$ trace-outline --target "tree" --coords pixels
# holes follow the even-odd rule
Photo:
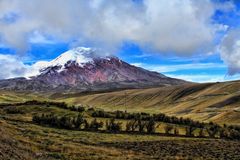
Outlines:
[[[107,119],[106,124],[106,129],[111,132],[117,132],[121,131],[122,128],[121,125],[123,123],[117,122],[116,123],[114,118],[112,118],[109,122]]]
[[[231,139],[240,140],[240,132],[239,131],[235,129],[231,129],[230,131],[230,135],[229,138]]]
[[[167,124],[164,128],[166,134],[169,135],[170,135],[171,131],[172,131],[173,127],[174,126],[170,125]]]
[[[207,130],[209,137],[214,138],[215,138],[217,133],[218,133],[219,129],[219,127],[215,125],[212,126],[207,128]]]
[[[76,129],[81,129],[81,128],[84,123],[84,121],[83,114],[78,114],[77,118],[75,119],[74,124]]]
[[[174,135],[179,135],[179,131],[177,127],[175,127],[174,130]]]
[[[86,109],[82,106],[78,106],[77,108],[78,112],[84,112],[85,110]]]
[[[138,119],[137,122],[138,130],[140,133],[144,132],[144,129],[146,125],[146,123],[140,119]]]
[[[197,136],[201,137],[205,137],[204,130],[204,128],[200,128],[199,133],[199,135]]]
[[[149,121],[146,123],[147,133],[155,133],[156,127],[156,123],[153,117],[151,117]]]
[[[130,120],[132,121],[128,121],[126,124],[126,131],[130,132],[128,131],[130,131],[134,132],[137,128],[138,127],[137,124],[137,120]]]
[[[98,129],[103,127],[103,122],[98,122],[96,118],[90,123],[89,128],[91,130],[96,131],[100,130]]]
[[[73,129],[74,128],[73,125],[73,121],[72,117],[63,116],[60,120],[61,120],[61,127],[67,129]]]
[[[87,120],[85,118],[84,123],[84,129],[87,130],[88,130],[90,125],[89,124]]]
[[[227,128],[223,127],[225,128],[221,128],[219,134],[220,138],[229,138],[230,137],[230,133]]]
[[[190,125],[191,126],[186,127],[186,136],[193,137],[194,137],[194,132],[196,128]]]
[[[126,132],[130,132],[131,131],[131,127],[132,123],[131,122],[133,121],[127,121],[126,126],[125,132],[126,130]]]

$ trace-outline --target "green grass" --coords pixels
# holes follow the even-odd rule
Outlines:
[[[23,112],[14,114],[7,114],[6,109],[13,106],[0,107],[0,134],[4,136],[0,136],[0,159],[7,159],[7,157],[11,157],[11,159],[115,159],[123,160],[128,159],[159,159],[159,157],[166,159],[234,159],[232,158],[239,159],[238,153],[240,152],[240,141],[228,141],[217,139],[191,138],[167,136],[131,134],[117,134],[94,132],[69,130],[37,125],[32,123],[31,119],[34,114],[48,113],[53,112],[53,114],[75,116],[79,113],[68,110],[59,108],[54,106],[46,107],[47,106],[32,105],[22,106],[17,106]],[[126,121],[122,120],[118,120],[125,124]],[[86,112],[84,115],[90,119]],[[165,125],[163,122],[161,129]],[[107,119],[102,119],[100,120],[104,121]]]
[[[240,115],[239,108],[240,102],[239,98],[233,98],[235,97],[239,97],[239,93],[240,81],[235,81],[233,82],[229,82],[206,84],[196,84],[177,86],[168,87],[164,87],[145,89],[132,89],[120,91],[111,92],[107,93],[95,93],[86,95],[82,94],[64,94],[64,96],[55,96],[54,98],[59,101],[64,101],[70,104],[74,104],[76,105],[81,104],[90,105],[96,107],[101,108],[107,111],[119,110],[131,112],[163,113],[170,115],[187,118],[188,117],[195,120],[203,121],[207,122],[211,121],[219,123],[236,124],[240,124],[240,119],[238,118]]]
[[[76,104],[74,105],[82,104],[104,109],[106,111],[122,110],[122,111],[126,110],[130,112],[164,113],[168,115],[194,119],[195,120],[207,122],[213,121],[214,122],[223,124],[223,123],[235,125],[240,124],[240,119],[238,118],[240,115],[240,107],[239,93],[240,81],[234,81],[232,82],[213,83],[184,85],[178,86],[163,87],[144,89],[133,89],[109,92],[89,93],[86,94],[82,93],[50,93],[52,92],[37,93],[6,91],[0,91],[0,103],[6,103],[21,102],[34,99],[39,100],[63,101],[69,104]]]

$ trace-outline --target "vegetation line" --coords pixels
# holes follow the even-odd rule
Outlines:
[[[114,133],[125,133],[132,134],[136,133],[145,134],[153,134],[173,136],[195,137],[206,138],[216,138],[233,139],[240,140],[240,126],[226,126],[228,125],[221,126],[212,122],[208,123],[198,122],[200,121],[194,121],[188,118],[180,118],[172,116],[168,116],[162,113],[158,114],[152,114],[152,115],[143,112],[139,113],[129,113],[125,111],[106,112],[106,111],[93,108],[87,108],[83,106],[77,106],[73,105],[69,106],[63,102],[59,102],[39,101],[33,100],[20,103],[10,104],[0,104],[0,106],[10,106],[33,105],[39,105],[47,107],[54,106],[60,108],[78,112],[78,116],[60,115],[62,116],[52,113],[42,114],[38,114],[33,116],[32,121],[37,124],[44,125],[48,125],[54,127],[74,130],[99,131]],[[156,131],[159,126],[159,122],[164,122],[164,134]],[[17,109],[17,106],[12,110],[5,110],[9,113],[21,113],[22,111]],[[179,127],[176,127],[176,124],[184,127],[185,131],[184,135],[179,133]],[[94,119],[90,122],[84,117],[84,113],[89,115]],[[124,124],[120,121],[118,121],[115,119],[126,120],[126,123]],[[99,118],[106,118],[105,123],[103,120],[99,120]]]

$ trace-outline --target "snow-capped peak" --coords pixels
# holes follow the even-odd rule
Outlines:
[[[79,47],[75,48],[65,52],[59,56],[55,59],[49,62],[50,64],[50,66],[60,66],[64,67],[65,64],[70,61],[73,62],[78,63],[80,65],[84,63],[90,62],[94,60],[92,59],[97,56],[96,54],[96,50],[94,49],[82,47]]]
[[[34,64],[33,64],[32,68],[31,73],[29,73],[27,77],[29,77],[36,76],[40,74],[44,74],[46,72],[50,69],[54,67],[57,72],[59,72],[63,71],[68,63],[71,62],[75,63],[79,66],[82,67],[87,63],[94,63],[94,59],[99,58],[103,59],[110,60],[110,57],[105,53],[100,50],[96,49],[89,48],[83,47],[76,47],[78,48],[74,48],[63,53],[53,60],[51,61],[39,61]]]
[[[53,67],[58,67],[58,72],[61,72],[65,67],[65,63],[66,65],[69,61],[77,63],[80,67],[81,66],[85,63],[87,63],[93,61],[93,58],[99,57],[97,53],[97,50],[95,49],[83,47],[76,47],[78,48],[74,48],[63,53],[53,60],[51,61],[39,61],[32,65],[31,70],[26,74],[26,78],[30,78],[36,76],[40,74],[43,74],[46,70],[47,69]]]

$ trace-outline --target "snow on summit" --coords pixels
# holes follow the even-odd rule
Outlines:
[[[82,63],[86,63],[92,61],[95,56],[96,53],[95,52],[96,50],[89,48],[81,47],[77,47],[79,48],[75,48],[66,52],[65,52],[59,56],[55,59],[50,62],[50,65],[53,66],[64,66],[67,62],[71,61],[79,64],[80,66]]]
[[[82,67],[85,63],[93,62],[93,58],[99,58],[97,57],[107,59],[109,58],[106,56],[100,56],[100,50],[84,47],[76,47],[78,48],[74,48],[63,53],[53,60],[51,61],[39,61],[35,63],[32,67],[32,69],[30,72],[26,77],[28,77],[35,76],[40,74],[43,69],[50,67],[58,66],[60,67],[59,72],[60,72],[65,69],[65,64],[69,63],[67,62],[72,62],[76,63],[80,66]],[[103,55],[106,55],[104,52]]]

